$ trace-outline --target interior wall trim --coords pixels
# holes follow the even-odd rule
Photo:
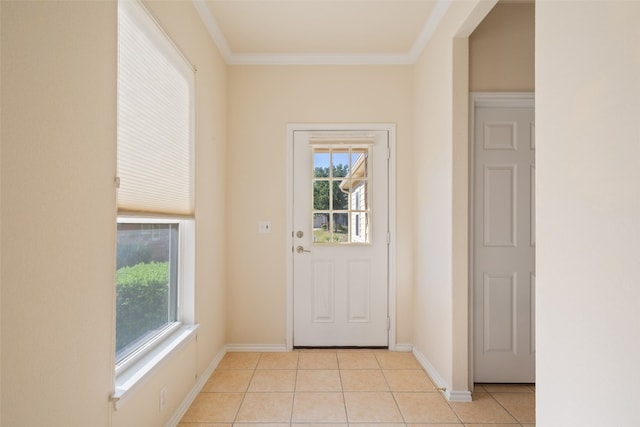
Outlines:
[[[193,387],[185,397],[172,416],[166,424],[166,427],[173,427],[177,426],[181,419],[189,408],[204,386],[205,384],[227,352],[226,346],[219,351],[205,370],[201,373]]]
[[[392,347],[394,348],[389,347],[390,352],[391,351],[404,352],[412,352],[414,347],[413,344],[405,343],[399,343]]]
[[[228,344],[225,346],[226,352],[285,352],[289,350],[285,344]]]
[[[451,387],[444,379],[432,364],[431,364],[426,356],[414,347],[412,352],[420,364],[430,377],[436,386],[443,394],[446,399],[451,402],[471,402],[472,398],[471,391],[467,390],[451,390]]]

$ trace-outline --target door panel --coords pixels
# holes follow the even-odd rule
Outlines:
[[[312,261],[312,275],[311,279],[312,295],[312,322],[334,322],[335,306],[333,272],[333,262],[320,260],[316,261]]]
[[[370,263],[367,259],[366,261],[349,261],[348,266],[348,277],[347,281],[348,291],[348,315],[347,317],[349,322],[369,322],[371,306],[370,301],[371,291],[371,280],[370,273],[371,267]]]
[[[479,382],[535,382],[534,306],[535,290],[535,171],[534,110],[533,106],[511,108],[484,106],[475,108],[474,137],[474,261],[474,381]]]
[[[484,165],[484,218],[483,222],[484,234],[484,246],[516,246],[516,216],[516,181],[517,165],[509,164],[511,165]]]
[[[324,131],[320,134],[309,131],[296,130],[294,134],[293,201],[293,330],[294,346],[388,346],[388,198],[388,131]]]
[[[484,290],[484,310],[485,314],[484,319],[484,352],[511,352],[515,354],[516,350],[514,346],[514,333],[517,326],[513,314],[516,308],[514,297],[516,293],[516,277],[515,273],[511,275],[490,275],[485,273],[483,282]]]

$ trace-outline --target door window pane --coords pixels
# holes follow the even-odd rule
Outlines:
[[[341,144],[338,146],[324,145],[312,148],[313,156],[313,174],[311,178],[313,189],[312,219],[313,229],[313,243],[318,244],[358,244],[369,243],[370,229],[370,179],[369,162],[371,155],[371,146]]]
[[[315,178],[322,177],[329,177],[330,153],[329,149],[319,149],[314,151],[313,158],[314,176]]]
[[[349,149],[334,149],[332,153],[333,177],[345,177],[349,174],[350,166],[349,155],[350,151]]]
[[[344,243],[349,242],[349,213],[333,213],[332,229],[333,233],[333,243]]]
[[[368,240],[369,228],[368,213],[364,212],[352,212],[351,217],[351,241],[355,243],[366,243]]]
[[[368,148],[357,148],[352,150],[351,155],[351,167],[354,172],[352,175],[353,178],[367,178],[369,175],[368,165],[367,165],[369,157],[368,154]]]
[[[341,184],[349,182],[349,180],[345,179],[343,180],[333,180],[332,183],[333,188],[332,189],[333,192],[332,197],[332,203],[331,210],[347,210],[349,205],[349,188],[343,188]]]
[[[330,180],[315,180],[313,183],[313,210],[330,210]]]

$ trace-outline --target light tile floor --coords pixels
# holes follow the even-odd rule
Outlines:
[[[489,426],[496,427],[535,426],[535,385],[477,384],[473,396],[473,403],[450,403],[439,392],[411,353],[391,352],[384,350],[297,350],[284,353],[227,353],[181,420],[179,427],[364,427],[368,426],[387,427]]]

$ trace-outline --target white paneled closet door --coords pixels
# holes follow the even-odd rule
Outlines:
[[[535,382],[535,190],[535,135],[533,97],[529,104],[510,107],[476,105],[474,112],[474,210],[473,214],[474,358],[474,382],[514,383]]]

